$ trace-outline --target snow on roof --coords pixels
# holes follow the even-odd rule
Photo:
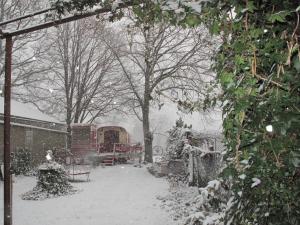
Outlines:
[[[27,118],[37,120],[45,121],[55,123],[61,123],[61,122],[41,112],[37,109],[23,103],[16,101],[12,99],[11,102],[11,115],[13,116]],[[4,98],[2,97],[0,97],[0,114],[4,114]]]
[[[74,123],[70,125],[73,127],[79,127],[92,126],[97,126],[95,124],[87,123]]]
[[[54,132],[59,133],[67,134],[67,132],[62,130],[58,130],[52,129],[41,127],[29,125],[18,123],[11,122],[11,125],[14,126],[24,127],[29,128],[42,130]],[[4,124],[4,121],[0,121],[0,124]]]
[[[124,127],[116,125],[117,126],[112,125],[108,126],[109,125],[104,126],[100,125],[97,125],[97,129],[104,128],[109,128],[107,129],[112,128],[120,128],[126,130]]]

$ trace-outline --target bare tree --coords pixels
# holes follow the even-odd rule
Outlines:
[[[45,52],[46,49],[43,48],[43,37],[45,37],[46,31],[41,32],[37,32],[13,37],[13,70],[12,85],[15,87],[21,87],[25,85],[31,85],[36,82],[41,80],[43,78],[39,75],[43,72],[49,70],[49,66],[41,63],[40,58]],[[31,12],[39,10],[44,6],[43,1],[35,0],[0,0],[0,21],[3,21],[22,16]],[[32,18],[21,20],[11,24],[5,25],[0,27],[3,30],[14,30],[23,28],[39,22],[45,18],[39,17]],[[0,80],[3,80],[4,68],[4,54],[5,56],[4,47],[5,41],[0,40]]]
[[[162,23],[154,25],[150,25],[146,23],[142,23],[138,26],[133,26],[126,30],[126,45],[120,50],[114,52],[131,91],[131,106],[137,117],[141,120],[143,124],[145,151],[145,161],[152,162],[152,147],[153,135],[150,129],[150,123],[149,118],[151,102],[160,98],[160,96],[168,95],[175,90],[181,90],[183,95],[192,93],[197,94],[193,97],[200,97],[205,94],[204,88],[204,84],[208,82],[210,78],[203,79],[203,74],[213,77],[209,69],[210,65],[210,59],[213,48],[212,39],[205,30],[186,29],[186,30],[174,27],[168,24]]]
[[[50,42],[48,46],[48,55],[43,61],[51,66],[52,72],[45,75],[48,81],[42,83],[34,89],[28,90],[28,95],[41,110],[53,114],[63,114],[67,124],[67,130],[69,134],[68,143],[70,147],[71,123],[93,122],[97,117],[103,116],[114,109],[118,106],[118,101],[116,100],[121,93],[120,88],[121,79],[118,75],[118,68],[113,51],[104,44],[104,40],[112,45],[115,40],[114,36],[109,28],[103,23],[98,21],[94,18],[89,18],[63,25],[57,28],[54,32],[50,32],[49,36]]]

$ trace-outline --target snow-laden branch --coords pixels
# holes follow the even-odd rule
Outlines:
[[[207,148],[198,147],[194,146],[189,145],[191,144],[185,143],[183,150],[183,152],[188,153],[193,153],[195,156],[198,155],[201,157],[203,157],[207,155],[208,154],[222,154],[222,152],[218,151],[212,151]]]

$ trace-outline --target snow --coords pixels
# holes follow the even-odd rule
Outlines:
[[[41,164],[38,168],[40,170],[54,170],[63,169],[62,165],[61,165],[56,162],[49,162]]]
[[[11,102],[11,115],[19,117],[21,117],[38,120],[56,123],[62,123],[57,120],[39,111],[38,109],[30,107],[28,104],[21,103],[12,99]],[[4,114],[4,98],[2,97],[0,97],[0,114]]]
[[[169,211],[173,219],[179,221],[179,224],[184,224],[185,221],[191,214],[195,216],[195,217],[199,217],[203,218],[204,217],[203,212],[199,211],[196,206],[199,202],[198,200],[199,196],[199,192],[197,187],[188,187],[180,186],[182,187],[177,186],[173,186],[171,189],[171,193],[165,196],[159,196],[158,199],[162,200],[161,206],[163,210],[165,210]]]
[[[204,148],[203,147],[201,148],[194,146],[193,146],[186,144],[184,148],[184,151],[188,152],[189,151],[197,153],[201,153],[200,156],[203,157],[208,154],[220,154],[223,152],[219,151],[211,151]]]
[[[181,9],[183,10],[185,9],[181,8],[180,7],[179,2],[181,3],[180,4],[191,8],[194,12],[199,13],[201,13],[201,3],[208,2],[210,2],[210,0],[191,1],[185,0],[181,1],[171,0],[166,1],[162,1],[158,0],[159,1],[153,1],[156,2],[161,3],[161,8],[164,10],[172,10],[177,11]]]
[[[247,177],[246,176],[245,174],[241,174],[240,176],[239,174],[239,178],[242,180],[243,180]]]
[[[119,6],[119,5],[123,4],[123,1],[121,0],[115,0],[112,4],[112,9],[113,11],[117,9]]]
[[[168,192],[168,184],[166,180],[162,178],[156,178],[147,172],[146,168],[137,168],[130,165],[120,165],[111,167],[99,167],[91,170],[90,178],[91,182],[75,182],[71,184],[80,190],[78,193],[71,195],[50,199],[38,201],[31,201],[21,200],[20,195],[27,191],[32,189],[36,184],[35,178],[31,177],[17,177],[13,185],[13,223],[25,225],[80,225],[84,224],[91,225],[97,225],[101,224],[106,225],[174,225],[177,223],[171,219],[169,214],[160,208],[161,201],[157,199],[157,195],[166,195]],[[3,202],[3,182],[0,182],[0,201]],[[3,221],[3,203],[0,206],[0,220]]]
[[[249,160],[242,160],[241,163],[242,164],[246,165],[249,164]]]
[[[209,190],[212,190],[210,189],[215,190],[219,190],[221,185],[220,181],[216,180],[211,180],[213,181],[209,181],[207,187],[205,187]]]
[[[253,184],[252,182],[251,188],[258,186],[261,182],[261,180],[257,178],[252,178]]]
[[[200,13],[201,13],[201,6],[200,2],[186,1],[181,2],[186,6],[191,7],[195,12]]]
[[[179,6],[178,2],[176,1],[168,1],[167,0],[166,5],[162,5],[161,8],[164,10],[178,10]]]
[[[171,192],[168,196],[159,198],[162,200],[162,207],[170,212],[172,216],[175,220],[179,221],[179,224],[190,225],[200,224],[205,225],[224,225],[223,221],[224,217],[224,213],[226,208],[226,198],[222,189],[220,181],[216,180],[211,180],[205,188],[189,187],[180,185],[176,186],[171,186]],[[221,201],[216,209],[216,205],[217,199]]]
[[[266,127],[266,131],[272,133],[273,131],[273,126],[271,125],[267,125]]]

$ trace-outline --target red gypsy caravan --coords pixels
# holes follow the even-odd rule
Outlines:
[[[107,165],[112,165],[116,162],[125,162],[128,160],[133,159],[137,157],[141,157],[143,149],[141,144],[134,144],[130,142],[130,136],[126,129],[122,127],[118,126],[106,126],[98,127],[92,124],[76,124],[72,126],[72,140],[71,151],[74,156],[83,159],[87,157],[85,156],[93,155],[98,158],[101,163]]]

